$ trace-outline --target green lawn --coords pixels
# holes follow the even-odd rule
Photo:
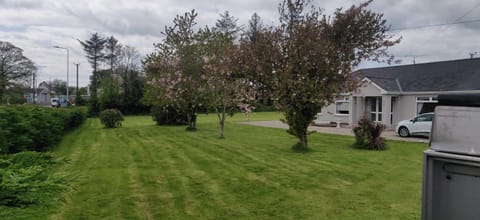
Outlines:
[[[82,127],[66,136],[56,151],[58,155],[68,158],[70,162],[55,171],[73,174],[78,178],[72,184],[74,190],[65,194],[65,200],[49,206],[35,206],[23,209],[10,209],[0,208],[0,219],[216,219],[418,219],[420,215],[422,156],[422,151],[427,148],[427,144],[388,141],[388,150],[379,152],[351,148],[354,138],[345,136],[320,134],[310,135],[311,154],[293,153],[289,148],[297,141],[283,130],[230,123],[226,125],[226,139],[218,139],[216,115],[212,114],[199,116],[198,132],[186,132],[184,126],[156,126],[149,117],[127,117],[121,129],[103,129],[97,119],[89,119]],[[259,113],[252,116],[251,120],[269,120],[281,118],[279,113]],[[243,115],[239,115],[229,121],[243,121]]]

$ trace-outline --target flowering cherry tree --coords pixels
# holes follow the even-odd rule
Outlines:
[[[298,138],[300,142],[293,147],[308,151],[307,128],[321,108],[333,102],[336,95],[353,89],[357,85],[351,75],[352,69],[364,60],[390,61],[394,58],[387,54],[386,49],[398,43],[401,39],[393,39],[392,35],[386,34],[389,28],[381,15],[365,9],[371,1],[345,9],[337,9],[333,16],[324,15],[322,10],[314,7],[307,11],[309,0],[285,0],[279,5],[280,19],[280,26],[271,32],[272,38],[271,45],[277,45],[275,49],[267,52],[264,56],[275,57],[274,68],[270,78],[274,79],[272,93],[277,106],[285,113],[285,120],[289,126],[288,132]]]
[[[147,86],[143,101],[146,103],[156,107],[172,107],[179,113],[183,113],[187,115],[188,125],[188,130],[195,130],[197,112],[206,102],[206,86],[202,68],[203,62],[201,52],[202,45],[199,39],[199,31],[194,29],[196,24],[195,20],[197,13],[193,10],[182,15],[177,15],[175,19],[173,27],[166,27],[164,32],[165,38],[161,43],[155,44],[155,52],[147,56],[143,63],[144,68],[147,75]]]
[[[232,38],[229,37],[220,32],[210,32],[210,36],[208,40],[208,53],[206,53],[204,67],[210,106],[215,109],[219,121],[220,129],[220,138],[224,138],[224,129],[226,117],[231,116],[239,110],[239,105],[245,104],[252,100],[249,92],[249,85],[240,68],[239,52],[241,53],[239,46],[233,42]]]

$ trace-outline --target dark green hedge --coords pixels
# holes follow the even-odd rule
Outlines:
[[[79,126],[86,119],[86,110],[83,108],[51,108],[32,106],[0,106],[0,153],[14,153],[24,151],[46,151],[58,143],[66,131]]]
[[[185,112],[179,111],[171,107],[152,107],[151,110],[152,117],[153,121],[155,121],[157,125],[187,125],[187,115]]]
[[[67,161],[62,158],[58,158],[50,153],[42,153],[26,151],[15,154],[5,155],[0,155],[0,206],[21,207],[25,207],[36,203],[41,204],[47,203],[60,192],[68,188],[68,183],[65,174],[50,172],[52,168],[58,164],[63,164]]]

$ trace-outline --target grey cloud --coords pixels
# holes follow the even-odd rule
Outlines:
[[[0,0],[0,5],[5,8],[25,9],[36,9],[41,8],[44,6],[44,2],[43,1],[35,0]]]
[[[163,37],[160,33],[166,25],[171,25],[173,17],[195,8],[198,13],[198,26],[214,25],[221,12],[228,10],[231,14],[239,19],[238,25],[246,25],[252,14],[257,11],[267,26],[278,22],[277,6],[282,0],[211,0],[207,1],[193,0],[135,0],[100,0],[78,1],[43,0],[0,0],[0,39],[9,41],[25,49],[25,53],[40,65],[47,66],[41,70],[40,76],[42,80],[57,78],[65,79],[65,57],[64,52],[52,49],[51,45],[56,44],[70,48],[70,61],[81,62],[80,71],[81,84],[86,86],[91,70],[81,48],[76,39],[88,39],[92,33],[97,32],[105,36],[115,35],[122,43],[134,46],[144,55],[154,50],[152,44],[159,42]],[[417,62],[423,62],[450,59],[467,58],[469,52],[480,51],[480,43],[477,39],[480,34],[480,22],[474,23],[391,32],[403,37],[403,41],[389,50],[392,54],[403,60],[404,64],[411,63],[413,58],[406,55],[426,55],[416,58]],[[374,11],[382,13],[392,28],[397,28],[451,22],[470,11],[462,20],[480,19],[480,7],[473,8],[479,4],[478,0],[376,0],[368,7]],[[365,0],[313,0],[313,4],[324,9],[326,14],[330,14],[338,7],[346,8],[354,4],[359,4]],[[367,63],[366,66],[376,66],[380,64]],[[73,64],[69,72],[74,73]]]

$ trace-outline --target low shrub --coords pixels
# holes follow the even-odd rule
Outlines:
[[[385,139],[380,135],[386,128],[384,124],[374,122],[369,119],[365,117],[359,121],[357,126],[352,129],[355,136],[356,141],[355,145],[359,147],[363,147],[374,150],[383,150],[386,148]]]
[[[254,104],[255,108],[255,112],[271,112],[278,111],[274,104],[272,103],[274,102],[270,103],[264,104],[260,102]]]
[[[186,125],[188,124],[187,115],[185,112],[176,110],[172,107],[162,107],[156,106],[158,107],[152,107],[151,112],[153,121],[155,121],[157,125]]]
[[[122,121],[124,121],[124,119],[122,113],[117,109],[106,109],[101,112],[99,116],[100,118],[101,123],[107,128],[114,128],[121,127],[122,125]]]
[[[24,207],[33,204],[48,202],[50,197],[67,188],[66,177],[59,174],[54,174],[50,172],[53,166],[65,162],[64,160],[55,157],[49,153],[27,152],[23,152],[15,154],[0,157],[0,165],[2,169],[0,169],[0,205],[12,207]]]
[[[33,151],[45,151],[56,145],[64,134],[67,131],[77,127],[86,119],[86,112],[84,108],[49,108],[34,106],[0,106],[0,153],[14,153],[28,150]]]

